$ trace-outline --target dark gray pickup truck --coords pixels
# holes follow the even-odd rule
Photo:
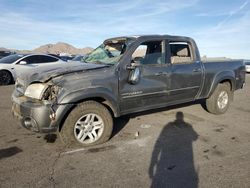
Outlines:
[[[94,50],[85,58],[85,62],[80,65],[68,64],[58,68],[50,68],[46,70],[36,70],[21,76],[17,79],[16,86],[12,96],[13,105],[12,112],[20,121],[23,126],[33,131],[40,132],[49,132],[58,131],[63,141],[68,145],[77,145],[88,146],[103,143],[110,138],[113,127],[113,117],[118,117],[127,114],[193,101],[199,99],[205,99],[207,111],[216,114],[223,114],[228,108],[230,103],[233,99],[233,94],[235,90],[243,88],[245,81],[245,67],[242,60],[234,60],[206,62],[201,61],[198,49],[194,40],[186,37],[163,35],[149,35],[144,36],[118,37],[105,40],[99,47]]]

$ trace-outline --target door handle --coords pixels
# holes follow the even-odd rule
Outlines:
[[[193,72],[201,72],[201,69],[199,68],[195,68],[197,69],[193,69]]]

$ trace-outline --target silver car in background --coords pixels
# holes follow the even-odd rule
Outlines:
[[[58,65],[66,63],[68,63],[54,56],[45,54],[27,54],[29,55],[21,54],[15,54],[7,56],[1,59],[0,60],[0,85],[7,85],[12,83],[16,80],[17,74],[17,73],[22,74],[20,71],[21,71],[21,67],[26,66],[30,67],[34,67],[49,66],[58,64]],[[29,70],[32,71],[32,70],[33,69]]]

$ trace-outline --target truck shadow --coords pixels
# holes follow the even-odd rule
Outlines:
[[[133,118],[139,116],[146,115],[154,113],[156,113],[165,111],[172,110],[179,108],[181,108],[189,106],[198,105],[198,104],[201,105],[204,110],[206,110],[205,101],[206,100],[198,100],[190,102],[174,105],[165,107],[154,109],[149,110],[136,113],[130,114],[129,117]]]
[[[114,120],[114,124],[113,131],[111,137],[111,138],[113,137],[121,131],[126,125],[129,121],[130,117],[128,116],[121,116],[123,117],[115,118]]]
[[[185,107],[200,104],[206,111],[205,102],[204,100],[196,100],[196,101],[180,104],[166,107],[150,110],[145,111],[141,112],[134,113],[119,117],[114,119],[114,126],[111,138],[113,137],[121,131],[126,125],[129,122],[130,118],[134,118],[140,116],[156,113],[166,111],[175,109]]]
[[[131,114],[122,116],[118,118],[114,118],[114,124],[113,131],[111,137],[112,138],[120,132],[126,126],[130,119],[130,118],[134,118],[138,116],[141,116],[149,114],[156,113],[164,111],[172,110],[173,109],[180,108],[193,105],[199,104],[205,108],[204,105],[204,101],[200,100],[198,101],[196,101],[182,104],[178,105],[175,105],[167,107],[157,109],[149,110],[141,112]],[[55,134],[47,134],[42,138],[48,143],[53,143],[57,140],[58,136]]]
[[[192,125],[184,121],[184,114],[181,112],[176,112],[176,120],[165,125],[156,142],[152,153],[151,162],[149,169],[149,176],[152,181],[151,187],[191,187],[193,188],[198,187],[198,175],[196,171],[194,166],[193,151],[192,143],[198,138],[198,134],[193,130]]]

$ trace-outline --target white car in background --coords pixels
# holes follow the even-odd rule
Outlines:
[[[17,72],[18,74],[22,74],[22,72],[19,72],[23,69],[21,67],[27,66],[28,67],[38,67],[49,66],[54,65],[52,66],[68,63],[56,57],[51,55],[41,54],[31,54],[27,55],[21,54],[14,54],[8,56],[1,59],[0,60],[0,85],[7,85],[13,83],[16,79]],[[29,70],[32,71],[32,69]]]
[[[245,66],[247,74],[248,73],[250,73],[250,60],[245,60],[244,63],[245,61]]]

